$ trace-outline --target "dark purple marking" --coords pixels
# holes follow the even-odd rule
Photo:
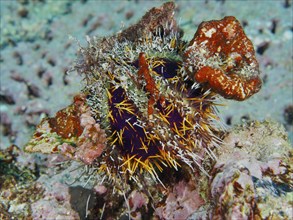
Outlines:
[[[167,79],[175,77],[177,74],[178,69],[179,71],[179,63],[175,61],[165,59],[161,59],[164,61],[164,65],[160,65],[152,69],[157,73],[159,74],[165,79]]]
[[[116,89],[112,86],[109,90],[112,96],[111,100],[108,101],[109,105],[109,110],[112,110],[112,115],[115,120],[114,121],[109,118],[112,130],[119,132],[124,129],[122,136],[122,140],[123,144],[122,145],[117,141],[117,145],[123,155],[127,155],[127,154],[131,156],[135,155],[143,160],[147,159],[149,156],[153,156],[159,154],[159,143],[154,141],[150,141],[149,143],[146,135],[142,127],[135,124],[138,123],[138,116],[139,112],[137,108],[132,101],[127,98],[126,94],[124,89],[120,87]],[[134,110],[135,115],[125,110],[123,111],[119,110],[115,105],[116,105],[125,101],[132,106]],[[142,148],[143,144],[147,146],[147,152]]]
[[[168,116],[166,116],[168,112],[167,110],[169,105],[171,105],[172,104],[168,101],[165,101],[165,107],[163,107],[158,101],[156,106],[160,112],[164,115],[165,115],[167,120],[170,124],[171,129],[175,129],[175,124],[177,128],[179,131],[182,127],[183,122],[183,118],[180,114],[177,109],[175,109],[168,114]]]
[[[164,65],[160,65],[152,69],[156,72],[156,73],[160,75],[165,79],[169,79],[175,77],[177,75],[177,71],[178,71],[180,67],[180,63],[176,61],[169,60],[167,59],[161,58],[162,61],[164,61]],[[131,64],[136,67],[138,70],[138,60],[136,60],[136,61]]]

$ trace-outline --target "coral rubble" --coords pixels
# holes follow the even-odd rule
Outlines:
[[[31,215],[32,211],[30,203],[36,201],[42,197],[44,189],[43,189],[42,185],[35,181],[37,177],[35,173],[32,172],[32,170],[25,166],[21,166],[17,159],[18,154],[20,154],[20,149],[13,145],[8,148],[8,149],[0,151],[0,218],[5,220],[17,218],[18,219],[23,219]]]
[[[104,131],[91,115],[89,107],[86,105],[84,96],[80,95],[74,98],[74,103],[65,109],[58,112],[55,118],[46,119],[41,122],[33,139],[27,147],[26,151],[39,151],[43,153],[56,153],[58,152],[70,158],[75,158],[80,160],[87,164],[91,164],[95,159],[101,155],[106,143],[106,135]],[[74,147],[78,144],[78,148]]]

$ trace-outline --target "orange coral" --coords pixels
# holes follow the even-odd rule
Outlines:
[[[258,77],[254,77],[250,79],[245,79],[241,77],[236,74],[231,74],[228,76],[218,69],[213,69],[210,67],[204,66],[196,73],[195,78],[197,82],[202,83],[208,83],[213,90],[226,98],[230,98],[238,100],[242,100],[246,99],[255,93],[260,89],[261,81]]]
[[[162,96],[160,96],[158,88],[157,89],[155,81],[150,74],[149,68],[147,62],[145,55],[145,53],[141,52],[139,55],[139,69],[138,73],[139,81],[140,81],[144,78],[145,82],[146,80],[146,85],[145,87],[146,91],[150,93],[150,97],[148,103],[148,115],[149,115],[153,114],[154,108],[153,106],[156,101],[160,99],[160,102],[163,106],[164,102],[164,99],[166,99]]]
[[[226,98],[229,98],[237,100],[243,100],[248,98],[259,91],[262,83],[259,77],[259,66],[255,56],[255,52],[252,44],[245,34],[239,22],[233,16],[229,16],[217,21],[202,22],[186,50],[184,56],[184,64],[187,71],[199,83],[206,83],[206,86]]]
[[[81,104],[76,101],[76,100],[83,99],[84,101],[85,97],[81,97],[77,98],[76,96],[74,104],[67,108],[61,110],[57,112],[55,117],[53,118],[48,119],[48,122],[53,132],[55,132],[60,136],[63,138],[69,138],[73,136],[79,137],[82,133],[83,130],[80,124],[79,118],[80,116],[79,105]]]

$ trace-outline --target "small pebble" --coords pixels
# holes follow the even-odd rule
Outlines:
[[[284,110],[284,111],[283,115],[285,120],[287,124],[292,125],[293,125],[293,105],[291,105],[287,106]]]
[[[27,18],[29,13],[29,12],[26,8],[22,8],[18,10],[18,15],[23,18]]]

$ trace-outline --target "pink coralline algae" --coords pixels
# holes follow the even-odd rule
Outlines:
[[[137,219],[137,220],[142,218],[142,215],[140,211],[138,210],[143,209],[146,211],[144,212],[148,211],[148,207],[149,199],[147,195],[142,192],[141,192],[134,190],[130,195],[128,199],[128,202],[130,210],[130,214],[132,219]]]
[[[32,218],[35,219],[79,219],[79,216],[77,212],[71,208],[70,201],[70,197],[67,186],[59,183],[57,183],[50,187],[52,187],[51,189],[47,188],[44,194],[43,198],[31,204],[32,210]]]
[[[188,183],[184,181],[181,181],[175,185],[170,193],[169,193],[164,206],[159,206],[155,211],[156,215],[161,219],[186,219],[197,210],[206,203],[204,201],[199,194],[198,186],[194,185],[194,184],[193,180]]]

